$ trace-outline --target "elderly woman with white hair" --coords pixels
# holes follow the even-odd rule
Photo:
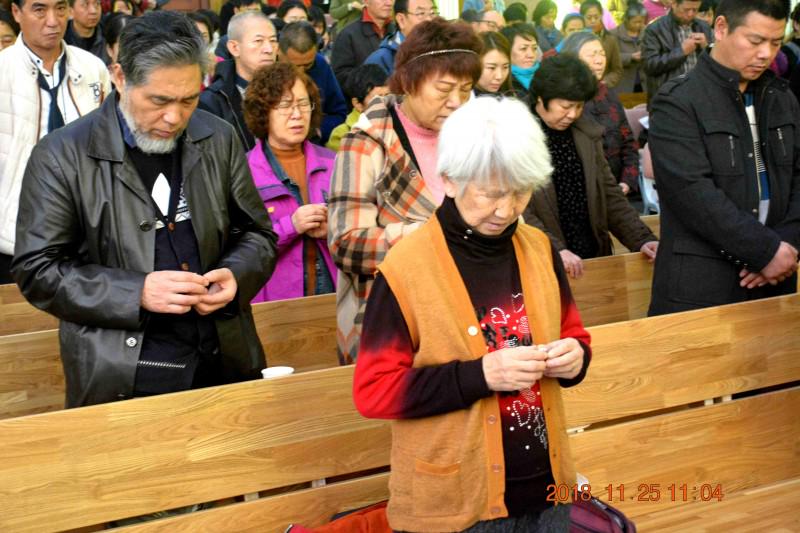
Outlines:
[[[575,306],[560,258],[543,232],[519,221],[532,193],[548,181],[552,169],[544,135],[525,105],[516,100],[481,97],[467,103],[447,118],[439,137],[437,172],[445,183],[446,198],[427,223],[393,247],[380,267],[367,304],[354,381],[354,403],[366,417],[393,419],[390,492],[387,514],[391,528],[402,531],[537,531],[544,523],[564,525],[569,520],[569,506],[552,507],[547,497],[549,486],[575,483],[560,413],[560,388],[581,382],[590,360],[589,338]]]

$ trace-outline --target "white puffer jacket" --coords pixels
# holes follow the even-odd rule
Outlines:
[[[39,139],[42,107],[41,95],[37,80],[37,67],[32,61],[20,36],[14,45],[0,52],[0,254],[13,255],[15,236],[15,229],[21,184],[28,159],[33,148]],[[81,49],[68,45],[62,41],[66,51],[67,69],[67,87],[71,98],[80,115],[85,115],[98,107],[111,90],[109,72],[100,59]]]

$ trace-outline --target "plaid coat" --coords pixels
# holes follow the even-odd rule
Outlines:
[[[403,147],[395,130],[389,108],[401,102],[401,97],[390,95],[375,100],[341,142],[332,177],[328,206],[329,248],[339,271],[337,290],[337,336],[340,364],[351,364],[356,358],[366,300],[378,267],[391,247],[403,237],[415,230],[433,214],[438,204],[426,185],[419,170]]]

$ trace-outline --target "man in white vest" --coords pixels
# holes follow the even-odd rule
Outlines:
[[[88,52],[66,44],[63,40],[69,13],[67,0],[13,0],[12,12],[21,29],[21,34],[14,45],[0,52],[0,283],[10,283],[9,267],[14,248],[15,228],[22,177],[31,151],[38,141],[48,133],[97,108],[110,91],[110,80],[108,72],[102,61]]]

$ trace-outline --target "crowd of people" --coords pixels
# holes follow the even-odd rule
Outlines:
[[[258,339],[250,304],[336,292],[338,361],[356,364],[355,405],[367,416],[394,419],[390,524],[399,530],[534,531],[569,519],[546,502],[546,486],[573,476],[550,447],[543,413],[560,389],[582,381],[591,360],[590,340],[570,293],[569,279],[582,277],[586,259],[613,254],[611,235],[655,264],[651,315],[796,292],[800,239],[800,106],[792,89],[800,89],[800,11],[783,0],[578,1],[560,20],[556,2],[467,1],[459,21],[443,20],[433,0],[334,0],[329,6],[300,1],[228,0],[218,13],[206,9],[186,14],[167,10],[161,0],[12,0],[0,21],[0,282],[16,282],[28,301],[58,317],[69,408],[257,378],[267,361]],[[641,220],[634,203],[640,184],[640,147],[648,142],[660,197],[661,242]],[[637,139],[619,95],[638,92],[647,103],[650,122]],[[476,490],[461,494],[461,479],[470,479]]]

